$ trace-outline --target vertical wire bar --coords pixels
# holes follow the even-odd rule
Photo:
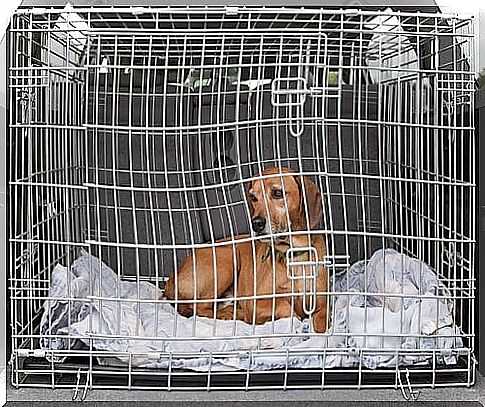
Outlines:
[[[469,333],[471,337],[467,347],[471,348],[469,352],[474,352],[475,346],[475,285],[475,255],[476,245],[475,241],[477,233],[476,186],[476,152],[475,120],[474,116],[475,104],[474,98],[471,94],[468,114],[471,128],[468,133],[470,140],[469,157],[469,164],[468,166],[470,185],[471,183],[470,200],[468,207],[470,214],[469,225],[470,223],[470,231],[469,238],[473,241],[466,246],[468,246],[469,274],[470,284],[472,285],[471,294],[469,301],[470,318],[471,320]],[[472,43],[471,48],[478,47],[478,33],[474,30],[479,25],[470,23],[470,31],[475,35],[471,40]],[[468,79],[468,83],[473,90],[475,87],[474,76],[469,74]],[[468,371],[472,370],[473,378],[473,383],[475,378],[474,363],[471,366],[469,358]]]
[[[384,146],[387,132],[383,131],[383,127],[381,124],[383,120],[382,116],[384,112],[384,120],[385,118],[385,112],[381,106],[385,105],[386,101],[388,85],[383,85],[382,80],[382,70],[378,69],[377,72],[377,121],[379,124],[377,128],[378,158],[379,176],[380,206],[381,227],[380,232],[382,235],[381,241],[383,250],[386,250],[386,241],[384,236],[388,229],[389,218],[388,207],[389,204],[385,204],[393,197],[388,195],[386,184],[383,180],[384,175],[386,175],[386,158]],[[383,48],[382,43],[383,35],[379,33],[377,37],[378,56],[378,60],[382,62],[382,54]],[[382,313],[382,319],[381,326],[384,330],[385,320],[384,312]],[[381,32],[382,30],[383,19],[379,19],[379,24],[378,28]],[[384,338],[381,338],[381,347],[384,347]]]
[[[236,152],[238,159],[236,171],[236,177],[241,180],[245,179],[241,161],[242,151],[239,134],[240,134],[240,99],[241,81],[242,75],[241,68],[239,68],[236,89],[235,112],[235,132]],[[256,268],[256,257],[257,253],[255,240],[251,238],[251,252],[253,260],[252,263],[253,283],[255,288]],[[240,67],[243,60],[243,56],[245,36],[242,33],[238,52],[238,66]],[[234,314],[237,308],[238,287],[236,275],[234,275],[234,280],[235,282],[233,291],[234,299]],[[246,212],[250,217],[250,211],[248,202],[246,197],[244,196],[243,203]],[[252,145],[249,140],[250,132],[248,128],[248,156],[252,150]],[[257,145],[258,139],[258,135],[259,127],[256,123],[254,135]],[[249,182],[253,182],[252,178],[253,172],[252,166],[248,166],[248,173],[251,178]],[[258,101],[259,95],[259,88],[258,86],[256,96],[256,106],[259,107]],[[252,20],[251,14],[249,14],[247,23],[249,27]],[[234,318],[233,333],[236,329],[236,318]],[[249,380],[249,376],[247,376],[246,387]],[[251,225],[251,219],[249,219],[249,225]],[[258,109],[256,109],[256,116],[258,113]],[[257,146],[256,148],[256,153],[258,154]],[[254,308],[256,303],[254,302]],[[252,235],[250,230],[250,235]],[[254,333],[254,328],[252,332]]]
[[[418,124],[416,137],[418,141],[418,147],[416,150],[418,164],[417,165],[418,188],[417,193],[417,206],[420,212],[419,226],[418,231],[418,236],[425,236],[424,230],[431,230],[425,226],[427,216],[429,217],[429,211],[426,211],[426,204],[423,196],[426,196],[425,190],[426,186],[423,182],[425,178],[426,170],[425,171],[427,161],[424,157],[425,151],[424,143],[425,139],[422,125],[424,124],[424,113],[425,107],[424,100],[424,96],[422,92],[422,75],[419,71],[419,60],[421,57],[421,38],[418,34],[416,37],[416,53],[418,60],[416,70],[416,78],[415,87],[416,91],[414,103],[414,108],[415,120]],[[422,262],[426,260],[425,241],[420,241],[417,257],[421,260],[417,282],[419,287],[422,287]],[[422,301],[419,301],[418,326],[421,326],[422,310]],[[419,15],[416,19],[416,29],[418,33],[421,29]],[[421,339],[418,342],[418,348],[421,348]],[[412,92],[412,88],[409,90]]]
[[[451,93],[452,103],[451,105],[453,114],[452,123],[452,128],[450,131],[451,140],[450,151],[452,166],[452,174],[449,181],[455,183],[452,187],[452,201],[453,207],[457,209],[464,206],[464,201],[459,203],[458,198],[459,186],[456,184],[461,181],[458,175],[458,168],[457,163],[458,159],[457,152],[457,148],[463,148],[463,144],[464,139],[460,137],[461,143],[458,142],[459,131],[456,130],[457,126],[464,124],[462,119],[460,124],[457,119],[458,113],[457,98],[460,91],[463,92],[459,78],[460,74],[451,74],[452,79],[451,83],[452,89]],[[453,297],[459,296],[463,298],[464,293],[462,284],[463,280],[463,273],[459,279],[458,261],[457,257],[460,252],[458,243],[454,243],[452,256],[453,266],[453,281],[451,285],[454,291]],[[454,71],[463,71],[465,63],[458,64],[457,59],[457,38],[456,19],[452,19],[452,37],[451,41],[453,68]],[[459,232],[463,233],[463,229],[458,230],[458,212],[463,212],[456,210],[449,210],[453,217],[450,227],[453,232],[452,237],[457,242],[459,238]],[[452,304],[454,309],[457,309],[457,304],[459,304],[460,312],[460,320],[458,325],[464,326],[463,308],[464,304],[462,299],[453,298]],[[457,322],[454,315],[453,322]],[[437,327],[438,325],[438,315],[437,317]],[[463,51],[460,46],[460,50]]]
[[[160,68],[159,62],[162,56],[154,57],[154,73],[152,93],[153,93],[151,106],[152,116],[152,126],[157,125],[160,119],[157,119],[156,112],[160,111],[159,100],[159,95],[158,93],[161,86],[157,87],[157,80],[160,76],[164,80],[167,74],[164,70]],[[160,179],[159,162],[160,158],[157,154],[157,150],[156,145],[160,145],[160,135],[156,138],[152,138],[152,145],[149,153],[152,157],[154,181],[155,184],[158,184]],[[166,209],[162,207],[159,198],[161,192],[156,192],[154,197],[155,203],[155,208],[157,215],[156,221],[158,237],[161,245],[165,244],[162,231],[162,217]],[[163,249],[155,249],[159,254],[158,262],[156,270],[157,271],[156,278],[157,286],[159,286],[161,279],[166,281],[165,271],[169,268],[165,266],[165,253]],[[164,48],[161,48],[160,55],[161,55],[165,47],[165,51],[168,45],[167,37],[164,35]],[[155,336],[158,336],[158,313],[157,311],[155,327],[156,331]],[[155,27],[159,27],[159,15],[157,12],[156,17],[156,23]],[[161,155],[167,155],[165,153]]]
[[[272,324],[272,333],[274,333],[275,326],[274,325],[276,309],[276,266],[277,260],[275,250],[271,252],[272,264],[272,316],[271,320]],[[280,146],[281,133],[280,133],[279,124],[275,126],[274,153],[273,159],[277,162],[274,164],[278,166],[280,174],[282,174],[282,156]],[[279,51],[276,62],[278,66],[278,72],[276,76],[277,80],[282,77],[281,70],[283,69],[284,53],[283,42],[284,38],[281,35],[279,45]],[[286,220],[288,226],[290,250],[293,248],[293,240],[291,226],[291,222],[289,216],[288,203],[286,197],[286,191],[284,191],[284,201]],[[292,329],[293,327],[294,297],[295,291],[295,281],[291,278],[291,298],[290,296],[291,307]],[[266,210],[268,215],[268,221],[271,226],[271,234],[273,234],[272,223],[270,217],[270,212],[266,206]],[[289,146],[287,141],[287,155],[288,161],[291,159],[291,155]],[[291,67],[289,64],[288,69],[288,78],[291,78]],[[288,128],[291,128],[292,124],[291,115],[289,117]],[[284,181],[283,176],[280,176],[280,182],[283,187],[284,185]],[[299,174],[302,170],[301,159],[298,171]],[[301,152],[297,150],[297,159],[299,159]],[[287,111],[291,112],[293,106],[289,106]],[[274,247],[274,241],[272,236],[271,243],[272,247]],[[281,107],[276,107],[276,112],[280,111]],[[302,187],[302,192],[304,184],[299,177]],[[299,61],[301,61],[301,47],[300,50]],[[288,134],[285,135],[288,141]],[[298,146],[298,138],[296,141]],[[288,62],[291,62],[290,58]]]
[[[265,191],[265,181],[257,177],[264,171],[262,163],[264,162],[264,150],[262,144],[263,130],[260,125],[256,125],[255,131],[257,166],[257,176],[252,178],[251,182],[257,181],[261,183],[263,201],[266,212],[269,214],[267,199]],[[252,335],[255,335],[256,317],[257,307],[258,303],[257,299],[258,295],[257,288],[257,279],[258,273],[256,256],[259,254],[255,244],[257,243],[253,238],[252,242],[253,256],[253,299],[252,297],[253,306],[251,322],[252,328]],[[264,54],[263,50],[264,46],[264,37],[261,37],[259,50],[258,69],[258,78],[261,71],[261,64]],[[239,55],[239,64],[241,64],[243,59],[243,46],[244,36],[241,40],[241,47]],[[261,114],[258,108],[255,113],[255,119],[258,124],[259,122]],[[274,254],[272,250],[271,255],[273,264],[272,269],[272,281],[274,281]],[[259,91],[256,96],[256,106],[260,106],[259,99]],[[238,85],[238,92],[239,94],[240,85]],[[273,233],[271,229],[271,234]]]
[[[296,138],[297,156],[299,170],[300,180],[302,187],[302,201],[305,213],[307,234],[307,247],[311,247],[312,240],[308,201],[306,194],[305,184],[302,176],[304,173],[304,166],[302,156],[303,155],[302,151],[301,140],[302,135]],[[302,297],[303,310],[310,319],[310,326],[313,322],[313,318],[311,318],[311,312],[307,313],[308,310],[312,310],[316,303],[310,298],[311,307],[308,309],[306,304],[307,300],[307,295],[306,266],[302,266],[303,284],[303,292],[301,293]],[[298,77],[302,76],[301,70],[302,68],[301,62],[303,59],[303,37],[300,37],[299,54],[299,59],[300,63],[299,68],[300,72]],[[285,202],[288,225],[292,225],[289,219],[289,212],[285,197]],[[310,292],[314,291],[314,287],[311,287],[314,283],[313,277],[310,281]],[[298,95],[296,95],[296,104],[301,104]],[[302,107],[302,119],[304,124],[304,107]],[[305,68],[309,68],[308,65],[309,61],[306,61],[306,65]],[[312,261],[312,257],[310,253],[309,261]],[[293,126],[291,122],[289,126]],[[292,247],[291,243],[289,247]],[[311,264],[309,267],[312,268]]]
[[[190,244],[194,245],[194,230],[190,210],[190,206],[187,191],[187,185],[185,175],[185,157],[187,156],[182,155],[182,159],[179,160],[180,168],[180,172],[183,188],[184,186],[183,197],[187,216],[187,220],[189,231]],[[193,302],[192,336],[195,336],[197,320],[197,294],[198,278],[196,264],[196,252],[194,248],[192,248],[192,263],[194,287]],[[183,87],[180,87],[179,115],[178,117],[180,128],[178,136],[178,145],[181,154],[183,154],[184,148],[183,142],[184,136],[184,132],[182,124],[184,123],[184,118],[183,114],[184,112],[183,99],[184,91]],[[183,55],[187,55],[187,49],[189,45],[189,38],[186,34],[183,38]],[[190,87],[187,90],[187,103],[191,102],[190,93]],[[173,242],[176,242],[176,236],[172,235]],[[201,170],[201,175],[203,178],[203,173]],[[184,59],[184,68],[186,63]],[[213,259],[215,262],[215,255]]]
[[[153,36],[150,36],[149,41],[148,62],[147,64],[150,68],[147,73],[146,85],[145,89],[146,93],[145,98],[145,126],[147,129],[145,132],[145,144],[146,174],[147,180],[150,220],[150,226],[153,244],[157,245],[157,238],[155,224],[155,212],[152,187],[152,165],[155,170],[155,165],[151,163],[149,138],[150,136],[148,128],[150,125],[149,104],[150,84],[153,61],[152,51],[153,47]],[[158,250],[153,248],[155,281],[156,287],[158,287],[159,267]],[[154,332],[153,335],[157,336],[158,334],[159,308],[157,303],[155,303],[155,328],[157,332]],[[155,89],[156,77],[156,72],[153,76],[154,87]],[[156,91],[154,88],[153,98],[155,98]],[[153,276],[153,272],[149,266],[149,271]],[[155,143],[153,143],[152,147],[154,150]],[[154,138],[158,136],[152,135]],[[150,259],[150,255],[148,252],[148,256]],[[158,298],[151,298],[154,300]]]
[[[32,139],[34,130],[31,125],[33,120],[32,115],[32,111],[33,85],[32,81],[33,75],[32,46],[33,38],[33,18],[31,14],[29,17],[28,48],[27,64],[28,68],[27,91],[27,97],[25,111],[25,123],[27,127],[24,137],[27,137],[27,155],[22,155],[30,158],[27,163],[27,180],[32,183],[33,163],[32,165],[34,151],[33,150]],[[26,262],[26,272],[24,278],[29,279],[28,290],[28,295],[31,299],[33,295],[32,289],[34,254],[34,245],[31,240],[35,238],[34,232],[33,217],[33,187],[30,183],[27,187],[27,216],[26,220],[27,236],[29,240],[27,253],[28,257],[28,262]],[[31,300],[26,305],[26,310],[27,320],[32,322],[33,317],[31,307]],[[27,333],[30,337],[32,334],[32,324],[29,322]],[[29,340],[29,347],[33,350],[33,343]]]
[[[139,232],[136,207],[135,189],[136,185],[134,177],[134,148],[135,148],[133,140],[134,124],[133,112],[134,112],[133,94],[134,88],[134,70],[130,69],[128,113],[128,147],[130,187],[131,207],[131,211],[133,231],[133,239],[135,246],[135,260],[136,282],[136,290],[137,294],[136,311],[137,315],[135,331],[137,336],[139,335],[140,327],[140,311],[141,313],[140,302],[141,291],[140,282],[141,275],[140,262],[140,250],[138,246],[139,242]],[[130,66],[135,66],[136,44],[136,37],[132,35],[131,44]]]
[[[236,244],[235,245],[236,236],[231,218],[229,207],[234,204],[231,199],[228,198],[225,186],[222,186],[222,190],[225,212],[227,216],[232,249],[233,277],[233,297],[236,297],[237,279],[238,278],[237,271],[238,270]],[[217,99],[216,106],[221,106],[221,84],[223,76],[222,68],[224,65],[224,54],[226,37],[223,34],[220,44],[219,65],[217,83]],[[237,303],[235,299],[233,299],[233,333],[236,328],[236,317]],[[222,170],[222,163],[219,157],[219,176],[222,184],[224,180],[224,174]],[[216,122],[219,126],[221,123],[221,113],[219,107],[216,112]],[[218,133],[217,140],[217,150],[219,154],[221,158],[221,151],[220,138]],[[217,303],[214,301],[214,318],[217,322]],[[240,121],[239,115],[235,111],[234,122],[236,123]],[[238,78],[239,80],[241,67],[238,67]],[[240,138],[239,133],[235,133],[235,137]],[[224,90],[227,91],[227,83],[225,83]],[[226,164],[226,175],[228,171],[227,164]],[[214,330],[218,326],[214,323]],[[221,218],[224,219],[223,216],[221,209]]]
[[[120,248],[121,241],[120,220],[122,214],[119,205],[118,178],[117,163],[118,157],[117,145],[119,141],[119,135],[115,129],[119,119],[118,107],[120,103],[119,99],[120,89],[120,69],[113,69],[112,86],[112,104],[111,121],[112,125],[111,136],[111,165],[113,189],[113,210],[115,235],[116,251],[117,283],[115,289],[115,296],[121,299],[122,265],[122,252]],[[118,54],[119,50],[119,37],[114,35],[113,58],[114,65],[121,64],[121,56]],[[121,333],[121,325],[123,322],[121,319],[122,312],[121,305],[121,301],[117,301],[116,306],[117,324],[116,331]]]
[[[198,130],[197,128],[198,146],[198,158],[201,163],[204,163],[204,154],[202,149],[202,145],[205,140],[201,128],[203,120],[202,118],[203,104],[204,72],[204,63],[206,59],[206,49],[207,45],[205,35],[202,39],[200,64],[201,66],[199,76],[199,88],[197,98],[198,99],[197,120]],[[211,187],[205,183],[204,165],[202,164],[200,178],[202,187],[203,203],[207,218],[207,222],[209,229],[210,243],[215,243],[216,239],[213,227],[213,222],[209,200],[207,196],[207,192]],[[218,298],[217,288],[218,280],[217,265],[216,246],[211,246],[212,264],[212,270],[214,281],[214,299],[213,306],[216,311],[217,308],[217,296]],[[198,303],[197,292],[194,289],[194,308]],[[217,194],[217,188],[214,188],[214,194]],[[196,327],[194,323],[194,337]],[[195,319],[195,309],[194,311],[194,322]],[[197,269],[193,271],[197,274]],[[195,284],[193,288],[197,288]],[[205,302],[203,306],[207,306]],[[222,178],[220,183],[223,183]]]
[[[433,115],[431,123],[433,124],[433,131],[434,159],[435,167],[434,171],[435,181],[440,181],[441,161],[440,156],[443,157],[443,152],[441,149],[442,143],[440,143],[440,130],[438,130],[440,109],[439,102],[439,93],[438,89],[439,85],[439,77],[437,72],[439,61],[438,49],[439,49],[438,39],[435,35],[431,44],[432,50],[432,66],[435,72],[430,80],[434,81],[432,88],[433,90]],[[443,214],[440,209],[441,201],[435,198],[435,204],[434,208],[436,215],[435,237],[437,238],[435,246],[435,263],[437,267],[437,273],[441,268],[441,274],[444,274],[445,266],[439,266],[443,257],[443,248],[442,237],[443,239],[442,224]],[[443,186],[437,182],[436,183],[434,194],[436,198],[443,195]],[[437,19],[434,19],[434,33],[438,33],[437,23]]]
[[[90,172],[90,166],[89,159],[90,155],[89,151],[90,141],[90,132],[92,138],[93,136],[94,129],[90,130],[87,126],[84,131],[84,151],[85,169],[84,180],[87,182],[91,181]],[[84,96],[85,105],[84,114],[84,123],[89,123],[92,103],[90,99],[90,71],[88,67],[85,74],[85,80],[86,80]],[[91,239],[92,228],[91,227],[91,195],[89,190],[86,190],[85,194],[86,208],[86,234],[85,239]],[[88,35],[86,42],[86,63],[89,67],[91,63],[91,57],[92,37]],[[89,293],[94,294],[92,276],[92,269],[90,266],[89,271]],[[89,354],[90,363],[92,363],[93,345],[93,340],[89,340]],[[88,332],[92,332],[92,326],[93,324],[92,317],[91,314],[88,318]],[[87,21],[88,27],[91,27],[91,13],[87,13]],[[93,254],[91,244],[88,248],[89,255]]]
[[[335,239],[332,233],[335,229],[333,221],[334,217],[332,209],[332,191],[329,176],[325,176],[325,188],[326,192],[322,201],[322,206],[328,212],[328,216],[324,216],[324,227],[328,234],[326,241],[327,256],[329,248],[328,242],[330,238],[331,244],[331,256],[335,256],[337,253],[335,245]],[[329,174],[329,162],[328,141],[329,137],[325,120],[321,121],[321,145],[322,157],[318,157],[317,164],[318,171],[321,173]],[[322,85],[324,91],[324,95],[320,112],[322,118],[325,118],[327,107],[327,89],[329,80],[327,76],[330,71],[325,68],[326,64],[324,64],[323,71]],[[326,303],[329,307],[331,302],[331,309],[335,311],[336,296],[331,296]],[[319,26],[319,30],[323,33],[323,9],[320,9]],[[342,100],[341,84],[337,83],[338,86],[336,103]],[[333,282],[330,287],[331,291],[335,291],[335,271],[334,269]],[[315,137],[317,146],[317,151],[320,151],[319,147],[320,137]],[[332,324],[330,332],[327,330],[331,336],[334,329],[334,324]],[[327,329],[329,327],[330,314],[327,316]],[[315,135],[319,134],[316,128]],[[325,61],[328,55],[324,55]],[[339,76],[338,81],[343,80]],[[347,251],[345,255],[350,255]],[[317,122],[314,124],[317,126]]]
[[[166,113],[168,104],[167,101],[167,91],[169,72],[169,60],[171,41],[171,37],[167,35],[166,42],[167,40],[164,57],[165,63],[162,68],[163,76],[163,88],[162,111]],[[162,144],[164,146],[163,163],[162,171],[164,178],[164,184],[167,189],[170,184],[168,174],[169,168],[167,158],[167,148],[168,144],[167,139],[167,115],[163,114],[162,119]],[[177,265],[178,259],[175,247],[172,252],[173,258],[173,273],[175,292],[175,315],[172,336],[177,337],[178,315],[178,307],[179,303],[178,292],[178,282]],[[167,212],[169,220],[171,243],[175,245],[175,230],[171,200],[171,196],[170,192],[167,192]],[[182,108],[183,94],[181,91],[179,106]]]
[[[360,122],[362,118],[362,113],[361,108],[363,96],[362,93],[362,69],[361,71],[362,52],[361,45],[359,45],[358,51],[358,68],[355,68],[356,72],[356,78],[354,86],[354,95],[355,93],[355,88],[357,85],[357,99],[353,105],[353,114],[357,102],[357,118],[358,128],[357,132],[358,148],[357,147],[358,153],[360,188],[360,194],[362,214],[363,250],[365,263],[367,264],[368,247],[366,235],[367,235],[367,221],[365,200],[364,177],[365,173],[363,167],[364,158],[362,154],[363,149],[362,132]],[[361,14],[359,21],[359,44],[363,43],[363,18]],[[364,307],[364,332],[367,332],[368,309],[366,300]],[[367,343],[367,337],[364,337],[364,342],[363,346],[366,347]],[[366,288],[367,284],[364,283]]]
[[[325,140],[325,125],[323,124],[325,116],[327,84],[326,82],[328,71],[327,64],[328,58],[327,40],[326,36],[322,47],[323,21],[323,8],[318,11],[318,28],[317,49],[313,69],[315,81],[315,87],[322,87],[324,98],[313,98],[312,116],[318,117],[318,103],[321,103],[320,117],[322,120],[322,125],[318,126],[318,120],[314,120],[314,125],[312,131],[312,138],[315,144],[313,154],[316,160],[315,167],[319,175],[317,185],[321,192],[322,197],[321,201],[323,217],[323,229],[327,232],[332,222],[332,215],[331,206],[329,200],[330,188],[326,186],[326,194],[322,186],[322,178],[320,175],[325,170],[322,170],[322,162],[325,156],[322,150],[322,157],[320,154],[321,149],[320,144],[321,140]],[[335,296],[324,295],[327,309],[335,310]],[[330,267],[322,269],[327,273],[327,285],[324,291],[335,291],[335,285],[330,283]],[[328,332],[332,313],[327,311],[326,322],[327,333]],[[328,257],[328,237],[324,236],[325,250]],[[324,382],[325,355],[323,358],[322,377],[322,387]],[[335,266],[333,263],[333,277],[336,273]],[[321,137],[318,129],[321,128]],[[328,185],[328,177],[325,177],[327,183]],[[319,259],[320,262],[326,259]],[[322,83],[318,83],[321,78]],[[331,222],[326,222],[328,218]],[[323,47],[323,53],[320,51]],[[334,251],[332,254],[337,255]],[[329,215],[326,215],[327,210]]]
[[[73,124],[72,119],[71,104],[67,104],[64,114],[64,120],[66,128],[63,145],[64,155],[63,159],[64,163],[65,182],[66,186],[70,184],[70,176],[69,171],[72,171],[72,161],[70,158],[68,149],[75,131],[68,128]],[[71,46],[71,13],[67,13],[66,32],[65,59],[66,57],[65,90],[65,100],[72,100],[71,87],[71,83],[69,83],[69,69],[71,66]],[[69,210],[71,203],[70,194],[72,190],[65,188],[64,192],[65,208],[64,206],[65,214],[64,228],[65,232],[65,238],[68,242],[72,242],[72,234],[69,216]],[[72,303],[71,299],[73,296],[71,289],[71,283],[68,287],[69,298],[68,305],[69,319],[68,326],[71,326],[71,313]],[[66,263],[69,267],[71,264],[71,247],[66,247]],[[71,340],[68,343],[68,348],[71,349]],[[70,278],[71,273],[68,273],[68,278]]]
[[[10,269],[10,277],[11,281],[10,286],[10,318],[12,325],[12,335],[10,339],[14,361],[13,365],[14,373],[11,378],[12,384],[15,385],[19,383],[18,363],[19,355],[15,353],[18,349],[18,341],[16,336],[18,331],[19,319],[21,315],[19,311],[19,301],[14,298],[17,292],[19,278],[17,268],[18,261],[21,271],[21,258],[19,262],[19,250],[20,243],[14,243],[10,240],[10,248],[12,255],[9,261],[8,265]],[[19,83],[18,76],[9,69],[8,74],[9,121],[10,125],[9,132],[9,140],[10,168],[9,181],[15,181],[19,178],[19,162],[23,156],[14,153],[19,151],[19,144],[18,129],[14,129],[12,125],[18,123],[19,94],[19,90],[12,85]],[[10,208],[8,208],[12,215],[7,218],[10,234],[10,239],[15,238],[21,233],[22,229],[20,225],[23,221],[19,215],[22,199],[21,186],[10,184],[9,188],[10,196]],[[7,50],[9,54],[9,62],[13,68],[19,68],[20,42],[20,34],[17,32],[9,32],[6,38],[10,46]],[[14,14],[10,22],[12,30],[19,28],[19,16]],[[20,221],[12,222],[13,219],[20,219]],[[16,115],[14,119],[14,108]]]
[[[339,172],[339,178],[342,197],[343,227],[345,236],[344,238],[345,242],[345,251],[346,255],[350,255],[350,250],[348,234],[349,229],[347,213],[348,213],[345,197],[345,171],[343,163],[343,153],[342,142],[343,136],[342,123],[341,121],[343,117],[341,103],[337,103],[337,148]],[[343,70],[344,62],[343,58],[344,54],[344,40],[345,24],[344,15],[342,14],[340,19],[339,42],[339,62],[338,77],[340,81],[343,76]],[[346,307],[346,316],[348,321],[350,311],[349,307]],[[347,293],[349,283],[347,278]]]
[[[95,78],[93,90],[94,93],[93,120],[96,126],[93,133],[93,165],[94,177],[96,186],[94,191],[95,195],[95,208],[94,215],[97,222],[95,239],[97,243],[98,273],[98,283],[91,292],[93,295],[97,295],[99,297],[103,297],[102,287],[101,283],[102,279],[102,245],[100,244],[102,240],[101,236],[100,189],[100,172],[99,163],[100,159],[99,144],[100,131],[99,130],[100,125],[99,120],[99,97],[101,85],[100,72],[101,68],[95,68]],[[96,50],[96,64],[99,66],[103,57],[101,54],[102,46],[102,41],[101,36],[98,36]],[[101,332],[101,323],[103,312],[103,299],[97,299],[101,317],[98,321],[96,331]],[[94,275],[94,270],[90,270],[90,279],[93,283]]]

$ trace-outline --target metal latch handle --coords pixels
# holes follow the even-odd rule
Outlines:
[[[286,107],[286,114],[289,120],[289,131],[292,136],[297,137],[302,136],[304,129],[304,105],[308,94],[311,94],[311,90],[308,89],[307,80],[302,77],[290,77],[288,78],[277,78],[272,81],[271,101],[273,106],[278,107]]]
[[[316,308],[316,298],[317,286],[316,281],[318,273],[318,253],[315,247],[304,247],[300,248],[291,248],[286,251],[286,257],[287,275],[290,280],[302,280],[303,290],[303,310],[306,315],[312,315]],[[295,270],[301,270],[301,273],[295,273]],[[301,257],[305,257],[306,258],[300,261]]]

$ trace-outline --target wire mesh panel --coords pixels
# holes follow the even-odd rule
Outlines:
[[[468,385],[474,382],[474,306],[475,178],[473,104],[475,85],[473,18],[467,16],[360,10],[177,7],[173,8],[78,8],[18,11],[9,30],[10,163],[10,260],[13,384],[75,388],[76,395],[90,388],[116,387],[164,389],[386,387]]]

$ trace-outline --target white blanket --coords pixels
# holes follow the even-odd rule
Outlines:
[[[432,297],[448,293],[432,270],[424,263],[388,249],[377,251],[367,264],[363,261],[354,264],[347,272],[335,277],[332,286],[337,293],[332,296],[332,324],[324,336],[310,334],[308,320],[301,321],[296,318],[286,318],[254,327],[241,321],[226,321],[195,317],[187,318],[177,315],[170,304],[152,301],[162,299],[162,291],[150,283],[121,281],[116,273],[98,259],[83,251],[70,267],[56,266],[51,275],[50,300],[46,300],[40,328],[41,338],[40,344],[42,349],[68,349],[70,340],[70,349],[85,349],[91,342],[94,349],[116,353],[120,363],[128,363],[128,354],[132,353],[131,362],[134,366],[158,368],[174,367],[205,371],[244,369],[263,370],[285,367],[297,368],[350,367],[358,365],[361,358],[363,367],[372,368],[423,363],[429,362],[430,354],[395,353],[396,349],[438,349],[438,363],[456,364],[456,350],[462,346],[458,328],[454,326],[451,301]],[[383,297],[382,293],[416,295],[421,297]],[[66,298],[76,298],[69,308]],[[173,340],[174,336],[191,340]]]

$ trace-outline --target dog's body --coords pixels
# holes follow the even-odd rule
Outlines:
[[[288,278],[286,251],[292,246],[294,262],[311,261],[309,247],[315,248],[319,262],[323,261],[326,251],[324,239],[320,234],[301,233],[287,237],[276,237],[274,246],[270,240],[249,241],[249,235],[239,235],[234,243],[222,238],[216,247],[197,249],[194,254],[185,258],[177,273],[177,277],[169,279],[165,291],[167,299],[183,301],[197,300],[197,303],[179,303],[177,309],[183,315],[189,316],[194,314],[212,318],[216,312],[216,318],[231,319],[235,317],[248,323],[260,324],[272,320],[296,315],[304,319],[306,309],[311,308],[309,296],[304,297],[302,293],[327,292],[327,271],[319,264],[315,285],[309,276],[315,272],[312,265],[292,266],[293,279]],[[272,168],[263,172],[262,176],[276,175],[252,182],[248,202],[252,217],[253,230],[260,236],[291,231],[307,231],[315,228],[321,216],[322,210],[320,192],[314,183],[305,178],[301,181],[299,176],[291,176],[292,170]],[[327,324],[327,304],[326,295],[316,295],[312,318],[314,331],[325,332]],[[231,288],[237,303],[218,309],[213,299],[222,299]],[[266,296],[255,301],[254,296]],[[302,298],[308,298],[305,305]],[[299,254],[298,247],[303,249]],[[302,278],[305,273],[307,278]]]

